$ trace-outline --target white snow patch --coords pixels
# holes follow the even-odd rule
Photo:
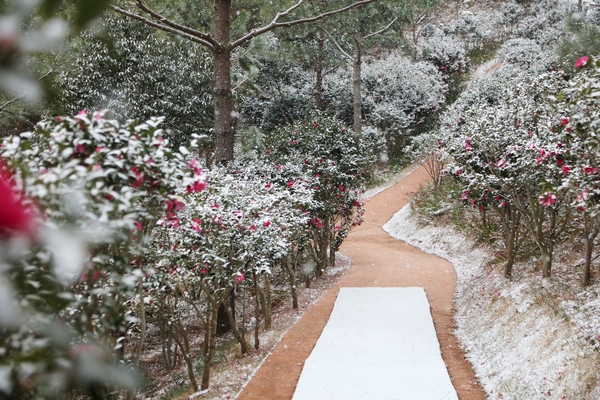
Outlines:
[[[542,279],[528,264],[515,264],[512,280],[506,280],[486,262],[493,259],[493,252],[489,248],[473,246],[473,241],[448,226],[422,225],[413,214],[409,205],[399,211],[383,228],[391,235],[425,251],[448,259],[455,267],[458,279],[454,302],[456,311],[455,318],[457,328],[455,332],[464,350],[489,398],[516,399],[562,398],[567,399],[599,399],[600,393],[597,372],[600,367],[600,306],[598,288],[581,289],[576,279],[568,276],[573,266],[556,264],[553,268],[556,278]]]

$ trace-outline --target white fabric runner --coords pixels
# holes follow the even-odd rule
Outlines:
[[[435,331],[428,301],[423,288],[341,288],[330,318],[315,347],[305,364],[292,400],[315,400],[328,399],[351,400],[445,400],[458,399],[441,356],[439,343]]]

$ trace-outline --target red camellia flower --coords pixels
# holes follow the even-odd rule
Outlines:
[[[268,220],[264,222],[263,221],[263,226],[265,227],[269,227],[271,224],[272,223]]]
[[[200,192],[204,190],[207,186],[207,182],[203,180],[198,180],[193,183],[193,185],[188,185],[187,188],[187,192],[189,193],[196,192]]]
[[[580,58],[575,62],[575,67],[578,69],[580,69],[587,65],[587,64],[589,60],[589,56],[584,56]]]
[[[34,226],[33,216],[24,204],[18,198],[10,182],[10,174],[0,164],[0,237],[9,237],[20,234],[32,234]]]
[[[564,126],[568,125],[569,121],[569,118],[565,117],[562,117],[560,121],[560,125],[564,127]]]
[[[295,184],[295,181],[293,180],[291,180],[287,182],[287,187],[290,188]]]
[[[596,174],[598,172],[598,168],[589,166],[585,166],[583,169],[583,172],[589,175]]]
[[[570,172],[572,168],[573,167],[571,167],[567,165],[563,165],[562,168],[563,173],[566,175],[568,175]]]

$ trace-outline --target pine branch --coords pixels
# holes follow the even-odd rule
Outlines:
[[[285,11],[281,13],[278,13],[271,23],[261,28],[255,29],[235,41],[231,43],[231,49],[242,45],[255,37],[280,27],[287,27],[312,22],[325,18],[332,15],[338,14],[359,6],[374,2],[375,0],[362,0],[345,7],[335,10],[330,11],[311,17],[285,22],[278,22],[280,18],[287,15],[292,11],[299,7],[303,2],[305,0],[299,0],[296,4]]]
[[[212,43],[208,41],[203,39],[181,31],[177,29],[153,21],[149,19],[134,13],[128,11],[116,6],[109,6],[116,12],[131,18],[139,21],[145,24],[155,28],[166,32],[171,33],[202,45],[214,52],[217,48]]]

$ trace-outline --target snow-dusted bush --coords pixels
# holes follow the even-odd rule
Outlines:
[[[435,65],[442,74],[447,77],[455,73],[461,73],[465,71],[468,64],[468,60],[465,49],[462,44],[455,39],[449,36],[443,35],[441,31],[438,30],[428,35],[423,44],[421,50],[423,59],[430,62]]]
[[[134,380],[129,373],[110,366],[113,349],[121,352],[130,319],[125,313],[124,296],[139,302],[138,282],[148,272],[139,261],[148,248],[147,235],[151,226],[164,214],[165,204],[174,204],[179,192],[202,190],[205,180],[184,162],[183,155],[172,151],[156,118],[141,125],[131,121],[123,125],[104,118],[102,113],[90,114],[82,112],[72,118],[66,117],[40,123],[33,133],[3,140],[0,154],[14,174],[14,184],[24,195],[36,217],[40,232],[32,232],[30,242],[3,243],[1,277],[18,303],[19,319],[3,331],[3,391],[11,395],[31,391],[44,397],[60,396],[63,391],[76,387],[102,393],[114,384],[133,388]]]
[[[212,63],[210,54],[197,45],[168,36],[159,36],[151,28],[132,20],[115,15],[107,15],[102,20],[101,28],[105,37],[96,37],[94,33],[84,32],[71,46],[72,58],[68,68],[63,69],[59,77],[62,93],[61,104],[67,114],[74,114],[81,110],[111,109],[116,119],[122,121],[132,118],[147,119],[157,116],[165,116],[165,126],[170,129],[169,138],[177,145],[187,143],[192,134],[202,134],[210,137],[214,117],[212,99]]]
[[[467,14],[463,14],[458,18],[441,27],[442,31],[447,35],[456,37],[464,44],[465,48],[469,51],[477,49],[482,49],[494,43],[501,41],[505,37],[504,28],[506,28],[504,18],[502,14],[497,12],[489,12],[491,13]]]
[[[366,123],[377,127],[385,136],[389,155],[396,158],[407,143],[408,137],[426,126],[433,120],[445,102],[445,97],[447,86],[442,75],[433,64],[426,62],[415,62],[396,54],[392,54],[385,59],[377,60],[364,66],[363,79],[367,104],[373,104],[373,111],[364,115]]]
[[[452,107],[442,120],[441,141],[449,162],[448,171],[466,186],[462,199],[481,210],[484,230],[487,224],[485,212],[489,209],[496,210],[502,223],[500,227],[506,244],[507,254],[506,276],[510,276],[514,253],[515,240],[522,228],[527,231],[542,255],[544,275],[549,277],[554,247],[569,221],[571,192],[567,189],[558,185],[565,173],[565,148],[561,140],[561,133],[551,127],[559,124],[550,96],[558,93],[565,84],[560,71],[531,77],[526,76],[518,80],[513,80],[493,103],[478,101],[472,102],[464,107]],[[554,184],[555,190],[548,189]]]
[[[543,58],[542,48],[533,40],[517,38],[505,42],[497,54],[498,59],[504,63],[511,64],[515,67],[525,69],[533,65],[538,64]]]
[[[366,172],[372,162],[372,157],[362,136],[354,133],[338,120],[316,112],[304,120],[278,130],[267,138],[264,157],[267,162],[284,165],[287,161],[302,165],[306,175],[315,180],[310,183],[314,191],[314,203],[306,210],[311,218],[309,222],[311,238],[311,255],[317,264],[317,277],[321,274],[324,268],[335,261],[335,253],[339,248],[351,229],[361,223],[363,212],[361,198],[364,183],[367,177]],[[291,189],[300,183],[291,179],[287,184]]]

